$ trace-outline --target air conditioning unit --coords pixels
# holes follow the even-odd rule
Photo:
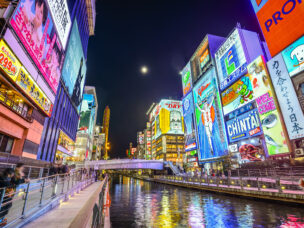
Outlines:
[[[295,157],[299,157],[304,156],[304,149],[302,148],[297,148],[299,149],[295,149]]]

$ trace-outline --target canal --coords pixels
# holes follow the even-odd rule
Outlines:
[[[118,175],[112,176],[111,187],[111,206],[110,210],[112,227],[115,228],[121,227],[125,228],[130,227],[179,227],[206,228],[239,227],[243,228],[252,227],[274,227],[289,228],[291,227],[304,228],[304,208],[269,202],[258,201],[236,197],[227,196],[167,185],[155,183]]]

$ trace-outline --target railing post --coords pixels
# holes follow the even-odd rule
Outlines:
[[[40,200],[39,206],[40,205],[42,204],[43,197],[44,189],[46,178],[44,178],[42,185],[41,195]]]
[[[63,194],[64,190],[65,176],[65,175],[64,173],[63,180],[62,189],[61,194]]]
[[[52,195],[53,196],[57,195],[56,194],[56,189],[58,176],[57,174],[54,178],[54,183]]]
[[[25,213],[26,207],[26,206],[28,198],[29,189],[30,183],[27,184],[26,194],[23,207],[22,212],[22,216],[23,218]]]
[[[219,187],[219,177],[216,177],[217,187]]]
[[[31,170],[32,168],[30,166],[29,171],[27,177],[29,179],[31,174]]]
[[[3,201],[5,194],[6,188],[3,188],[2,195],[1,193],[0,205],[0,209],[1,209]]]
[[[240,177],[240,184],[242,191],[243,189],[243,183],[241,175]]]
[[[278,190],[279,193],[282,193],[282,190],[280,182],[280,177],[277,177],[276,182],[276,186]]]
[[[227,186],[230,187],[230,178],[228,174],[227,179]]]
[[[259,177],[258,178],[257,176],[257,185],[259,192],[260,190]]]

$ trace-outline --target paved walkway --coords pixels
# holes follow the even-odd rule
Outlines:
[[[23,227],[26,228],[35,228],[39,227],[48,228],[65,228],[69,227],[74,219],[79,213],[89,199],[92,195],[100,186],[101,182],[96,182],[82,191],[78,194],[76,194],[67,201],[62,203],[56,208],[43,215],[34,221]]]

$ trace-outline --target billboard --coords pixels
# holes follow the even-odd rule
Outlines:
[[[63,63],[64,56],[64,52],[59,40],[50,14],[47,5],[46,0],[37,1],[33,0],[21,0],[15,10],[10,21],[12,27],[20,39],[22,43],[43,75],[45,79],[55,94],[56,94],[60,78],[60,75]]]
[[[299,73],[304,70],[304,36],[289,46],[284,50],[282,51],[282,55],[286,64],[287,68],[288,71],[290,76],[293,76]]]
[[[140,145],[144,144],[144,133],[140,133],[139,135],[138,133],[138,142]]]
[[[241,107],[254,100],[254,95],[255,95],[250,77],[250,75],[245,75],[240,79],[223,92],[221,93],[221,97],[223,108],[224,115],[225,115]]]
[[[272,59],[267,63],[270,75],[272,79],[273,83],[281,110],[288,133],[289,137],[291,140],[304,137],[304,118],[302,110],[292,83],[291,78],[290,78],[282,57],[283,53],[278,55]]]
[[[304,35],[303,26],[304,28],[304,5],[302,1],[292,0],[251,0],[253,7],[259,22],[261,28],[269,49],[271,55],[274,56],[276,55],[293,42],[299,38]]]
[[[160,135],[165,134],[170,134],[183,135],[184,133],[183,121],[182,112],[182,102],[180,101],[168,100],[161,100],[159,104],[160,105],[157,105],[153,111],[153,116],[154,120],[152,123],[152,133],[153,139],[157,139]]]
[[[71,24],[71,20],[67,3],[67,1],[65,0],[57,1],[59,0],[47,0],[54,22],[59,38],[64,49],[65,49],[67,42],[72,23]]]
[[[215,54],[215,59],[217,67],[219,81],[220,89],[223,90],[234,82],[241,76],[246,73],[247,69],[246,70],[247,63],[246,65],[246,60],[243,48],[238,29],[235,29],[233,32],[220,47]]]
[[[197,128],[199,151],[199,160],[214,158],[221,156],[226,155],[228,151],[226,138],[224,134],[224,122],[222,118],[221,107],[219,93],[217,89],[216,75],[213,67],[200,79],[194,87],[193,91],[195,110],[195,119]]]
[[[187,151],[192,150],[197,148],[196,141],[196,137],[194,114],[194,110],[193,97],[192,93],[189,93],[183,100],[182,102],[183,106],[184,126],[185,136],[185,151]]]
[[[64,64],[62,71],[62,79],[68,91],[72,101],[78,108],[81,102],[84,85],[86,74],[86,60],[83,52],[81,40],[79,33],[77,22],[75,19],[74,21],[67,49],[66,56]]]
[[[10,77],[12,81],[16,83],[35,104],[49,116],[51,115],[53,105],[49,99],[33,79],[32,77],[22,65],[5,42],[4,40],[0,40],[0,66],[3,71]]]
[[[94,124],[95,120],[95,102],[94,95],[92,94],[84,94],[82,103],[81,108],[80,115],[79,128],[79,132],[83,133],[87,133],[93,135]]]
[[[268,152],[268,155],[275,155],[289,152],[285,138],[285,133],[284,133],[279,113],[277,109],[273,92],[270,86],[270,78],[266,68],[266,65],[263,57],[260,56],[248,65],[248,71],[251,77],[255,82],[256,86],[255,90],[256,101],[265,139]]]
[[[259,118],[259,114],[257,109],[253,109],[240,115],[230,120],[226,121],[226,127],[228,135],[229,141],[231,143],[235,142],[248,138],[260,135],[262,134],[262,130],[261,125]]]
[[[192,87],[192,81],[191,70],[190,63],[188,63],[182,71],[182,78],[183,94],[184,96],[188,94],[191,91]]]

